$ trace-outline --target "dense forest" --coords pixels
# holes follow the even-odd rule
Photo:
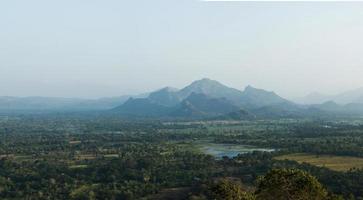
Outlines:
[[[291,159],[278,159],[282,156],[303,154],[317,159],[331,156],[356,161],[363,158],[363,125],[361,119],[321,119],[317,120],[293,119],[237,121],[221,121],[167,122],[147,120],[127,120],[115,117],[51,114],[40,115],[13,115],[0,117],[0,199],[7,199],[363,199],[363,172],[358,165],[344,165],[344,169]],[[224,150],[230,152],[232,148],[240,147],[233,155],[223,154]],[[338,165],[347,163],[334,163]],[[245,151],[242,146],[250,151]],[[222,153],[217,155],[212,152]]]

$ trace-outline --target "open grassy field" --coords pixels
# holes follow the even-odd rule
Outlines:
[[[346,156],[321,155],[308,154],[302,153],[297,153],[293,154],[289,154],[276,157],[275,158],[275,159],[280,160],[292,160],[296,161],[300,163],[308,163],[317,166],[322,167],[326,167],[332,170],[339,171],[348,171],[349,169],[356,168],[363,168],[363,158]]]

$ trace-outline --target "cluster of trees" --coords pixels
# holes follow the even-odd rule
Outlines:
[[[150,143],[137,143],[135,144],[126,144],[122,146],[118,146],[119,150],[115,157],[96,157],[78,161],[75,158],[66,160],[56,160],[45,157],[26,160],[20,157],[5,157],[0,160],[0,198],[45,199],[93,199],[133,199],[155,193],[162,188],[188,186],[192,185],[194,181],[203,181],[211,177],[217,171],[215,161],[211,156],[184,151],[182,148],[169,145],[158,145]]]
[[[205,188],[201,189],[199,195],[194,195],[189,199],[196,200],[208,199],[223,200],[343,200],[343,197],[329,193],[319,181],[315,177],[304,171],[296,169],[272,169],[265,175],[260,177],[257,183],[256,189],[253,191],[249,191],[239,183],[225,178],[214,182],[210,184]]]

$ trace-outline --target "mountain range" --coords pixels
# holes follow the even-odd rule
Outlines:
[[[240,120],[241,119],[266,118],[300,117],[323,116],[350,115],[363,116],[363,100],[363,89],[347,92],[333,97],[338,103],[329,100],[331,99],[320,94],[311,95],[310,98],[322,101],[314,104],[301,104],[293,102],[281,97],[274,92],[247,86],[243,91],[223,85],[217,81],[206,78],[193,82],[189,85],[179,90],[174,88],[167,87],[150,93],[149,96],[142,98],[131,98],[125,103],[113,109],[112,112],[122,115],[143,116],[174,118],[189,118],[232,119]]]
[[[231,118],[236,119],[255,118],[256,114],[263,116],[267,110],[271,114],[279,111],[280,116],[287,104],[290,112],[284,112],[284,115],[290,115],[297,110],[303,109],[297,105],[279,96],[273,92],[255,88],[249,85],[242,91],[226,86],[214,80],[205,78],[200,80],[195,81],[189,85],[179,90],[174,88],[167,87],[150,93],[149,97],[141,98],[131,98],[123,104],[113,109],[112,111],[123,115],[150,116],[181,118]],[[294,109],[289,108],[294,107]]]
[[[317,94],[312,94],[300,100],[300,104],[293,102],[281,97],[274,92],[247,86],[243,91],[229,87],[217,81],[206,78],[199,80],[195,81],[181,89],[167,87],[145,94],[133,96],[124,96],[96,99],[53,98],[49,97],[0,97],[0,112],[27,111],[27,112],[38,111],[95,111],[122,116],[191,119],[232,119],[237,120],[246,119],[280,117],[301,117],[331,115],[363,115],[363,88],[333,96],[328,96]]]

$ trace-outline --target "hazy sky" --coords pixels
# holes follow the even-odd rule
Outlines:
[[[328,93],[334,93],[363,86],[363,3],[264,3],[242,2],[205,2],[194,0],[168,0],[162,1],[146,0],[142,1],[130,0],[64,0],[60,1],[42,0],[9,0],[0,2],[0,96],[34,96],[97,97],[139,93],[160,88],[165,86],[182,87],[194,80],[206,77],[218,80],[227,85],[241,89],[250,84],[256,87],[272,90],[285,97],[301,96],[313,91]]]

